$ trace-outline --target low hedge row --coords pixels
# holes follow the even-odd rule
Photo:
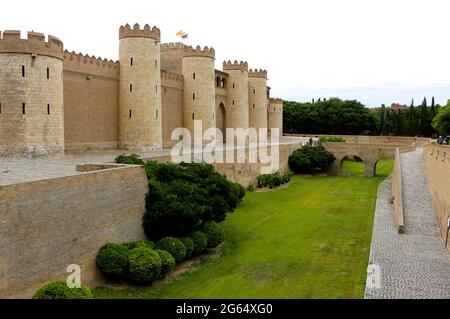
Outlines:
[[[257,177],[257,187],[260,188],[275,188],[290,182],[292,178],[293,174],[292,172],[288,172],[284,174],[280,174],[278,171],[277,173],[271,174],[267,174],[261,175]]]

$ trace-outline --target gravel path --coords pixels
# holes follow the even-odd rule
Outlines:
[[[450,298],[450,256],[446,250],[440,236],[430,194],[422,160],[422,149],[401,155],[403,180],[403,192],[404,214],[406,233],[400,235],[395,231],[392,206],[389,202],[391,196],[391,178],[386,179],[379,187],[372,241],[369,270],[365,298],[384,299],[400,298],[404,299],[423,298]]]

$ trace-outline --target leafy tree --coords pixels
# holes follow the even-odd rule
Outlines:
[[[444,135],[449,135],[450,133],[450,99],[447,103],[447,105],[441,108],[437,111],[437,115],[434,118],[432,122],[433,127],[436,129],[439,134]]]

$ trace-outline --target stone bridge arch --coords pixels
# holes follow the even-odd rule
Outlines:
[[[356,155],[363,161],[364,167],[364,176],[368,177],[372,177],[376,175],[376,167],[379,160],[384,157],[393,157],[395,154],[395,148],[399,146],[392,146],[369,144],[345,143],[323,143],[323,146],[329,151],[333,153],[336,159],[330,168],[330,174],[342,175],[342,168],[344,159],[348,156]]]

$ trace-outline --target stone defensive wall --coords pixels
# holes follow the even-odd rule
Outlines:
[[[66,150],[70,152],[85,151],[93,149],[104,149],[117,148],[118,140],[119,76],[119,62],[73,52],[64,51],[64,130]]]
[[[443,239],[444,243],[447,242],[447,248],[450,252],[450,238],[448,230],[448,220],[450,217],[450,146],[438,145],[433,144],[425,147],[423,152],[424,162],[427,173],[429,187],[432,195],[434,208],[436,213],[442,239]]]
[[[68,71],[86,74],[87,76],[91,75],[96,76],[100,76],[114,79],[119,80],[119,62],[102,58],[74,52],[75,51],[70,52],[65,50],[63,55],[64,59],[64,71]]]
[[[128,166],[112,165],[91,165],[79,167],[79,171],[88,171],[78,175],[0,187],[0,221],[2,229],[0,236],[0,298],[30,298],[37,288],[51,280],[68,278],[67,267],[72,264],[81,266],[81,279],[84,284],[95,287],[105,282],[95,264],[95,257],[100,247],[108,242],[124,242],[144,239],[142,217],[145,207],[145,196],[148,191],[148,184],[144,168],[139,166]]]

